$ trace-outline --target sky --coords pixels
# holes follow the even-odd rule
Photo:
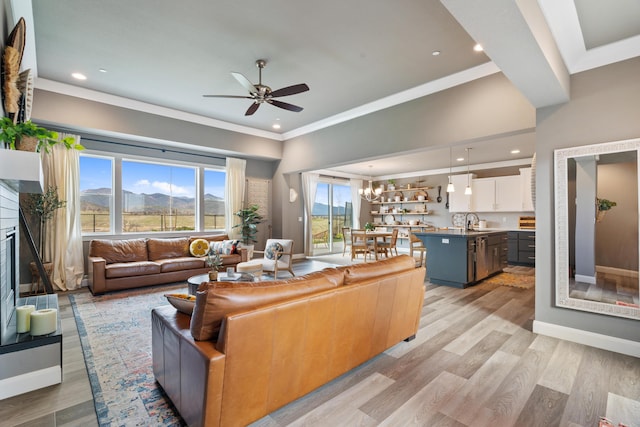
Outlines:
[[[161,165],[150,163],[122,160],[122,189],[139,194],[148,194],[159,193],[181,197],[195,197],[195,178],[196,168],[177,166]],[[80,190],[103,188],[112,188],[112,159],[86,156],[80,156]],[[225,174],[219,171],[205,170],[205,194],[213,194],[221,198],[224,194],[224,180]]]
[[[343,185],[333,184],[333,206],[340,206],[344,207],[346,202],[351,202],[351,191],[349,185]],[[328,205],[329,189],[329,184],[327,183],[319,182],[317,186],[315,203],[319,203]]]

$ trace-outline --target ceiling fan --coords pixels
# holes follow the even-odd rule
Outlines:
[[[262,84],[261,76],[262,70],[266,66],[267,62],[263,59],[259,59],[255,62],[259,70],[259,83],[255,85],[250,82],[243,74],[236,72],[231,73],[234,78],[244,87],[249,91],[249,96],[223,95],[202,95],[206,97],[233,98],[253,99],[253,103],[245,113],[245,117],[254,114],[262,103],[267,103],[283,109],[296,112],[301,112],[303,108],[292,104],[273,99],[274,98],[292,95],[308,91],[309,87],[303,83],[286,87],[273,91],[267,86]]]

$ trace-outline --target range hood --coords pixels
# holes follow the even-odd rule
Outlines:
[[[16,190],[22,193],[43,193],[43,172],[39,153],[15,150],[4,149],[0,149],[0,179]]]

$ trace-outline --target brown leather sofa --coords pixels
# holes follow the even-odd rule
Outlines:
[[[88,258],[88,276],[89,288],[93,294],[100,294],[106,292],[185,280],[192,276],[205,273],[210,270],[205,263],[205,258],[193,257],[189,251],[189,244],[196,239],[205,239],[209,241],[217,241],[228,240],[229,236],[225,235],[198,236],[177,238],[143,238],[120,240],[95,239],[90,242]],[[233,266],[248,259],[247,249],[240,249],[238,254],[221,255],[223,267]]]
[[[417,332],[424,298],[425,267],[415,268],[415,261],[406,254],[377,262],[330,269],[290,279],[248,284],[204,283],[199,287],[192,318],[169,305],[152,309],[152,346],[154,375],[189,426],[244,426],[304,395],[357,366],[403,340],[412,339]],[[196,340],[194,334],[203,338],[211,335],[212,339]]]

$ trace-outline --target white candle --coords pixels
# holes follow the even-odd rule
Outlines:
[[[22,306],[17,306],[15,310],[16,312],[16,333],[24,333],[30,331],[30,316],[31,312],[35,311],[35,305],[24,305]]]
[[[41,310],[37,310],[32,312],[30,316],[31,327],[30,332],[32,336],[45,335],[56,331],[57,327],[57,309],[43,309]]]

